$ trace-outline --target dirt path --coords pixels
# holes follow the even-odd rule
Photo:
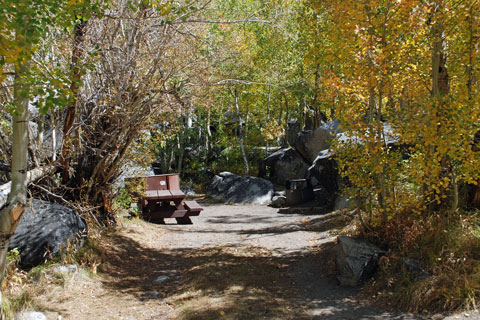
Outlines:
[[[331,272],[332,260],[325,253],[332,247],[334,239],[327,231],[345,217],[337,215],[279,214],[278,210],[264,206],[215,205],[205,205],[205,209],[192,225],[178,225],[174,224],[156,225],[136,220],[125,222],[120,231],[108,237],[104,249],[104,263],[99,266],[99,274],[94,278],[77,273],[60,288],[53,286],[42,294],[41,302],[50,319],[302,319],[420,319],[408,314],[394,314],[367,306],[357,299],[355,290],[339,288]]]

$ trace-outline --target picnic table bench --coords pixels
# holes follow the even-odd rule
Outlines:
[[[198,216],[203,209],[197,202],[192,200],[188,201],[184,200],[186,196],[180,189],[179,174],[164,174],[159,175],[144,177],[144,193],[143,197],[139,202],[140,214],[145,220],[157,223],[164,223],[164,218],[175,218],[178,224],[192,224],[190,216]]]

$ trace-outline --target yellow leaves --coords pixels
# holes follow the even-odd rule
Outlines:
[[[0,83],[2,83],[7,77],[3,72],[2,68],[1,70],[0,68]]]
[[[152,3],[154,7],[156,7],[158,11],[161,15],[165,16],[171,13],[172,9],[172,7],[170,3],[162,3],[162,1],[153,1]]]
[[[262,133],[267,141],[271,141],[275,139],[283,134],[283,128],[282,124],[278,124],[276,121],[272,120],[266,124],[261,130]]]
[[[11,45],[10,47],[1,49],[0,54],[4,57],[5,61],[5,63],[10,64],[12,64],[16,62],[19,58],[21,53],[22,53],[23,49],[22,47],[18,46]]]

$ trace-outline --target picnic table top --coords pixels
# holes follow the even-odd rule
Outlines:
[[[174,200],[181,199],[185,198],[185,194],[180,190],[149,190],[145,191],[145,197],[143,197],[147,200]]]

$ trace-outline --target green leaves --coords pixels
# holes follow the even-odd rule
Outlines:
[[[100,1],[94,0],[38,0],[34,1],[20,0],[5,0],[0,3],[0,72],[3,73],[3,68],[14,68],[19,65],[23,65],[32,60],[48,39],[60,29],[69,32],[73,30],[73,26],[80,21],[84,21],[90,18],[92,14],[98,13],[104,6]],[[41,112],[45,113],[48,109],[69,104],[69,77],[64,64],[57,62],[48,66],[43,62],[45,56],[31,65],[29,70],[19,74],[17,81],[21,81],[22,85],[30,90],[22,90],[22,97],[36,102]],[[0,81],[4,81],[6,77],[0,77]],[[48,60],[52,58],[50,53]]]

